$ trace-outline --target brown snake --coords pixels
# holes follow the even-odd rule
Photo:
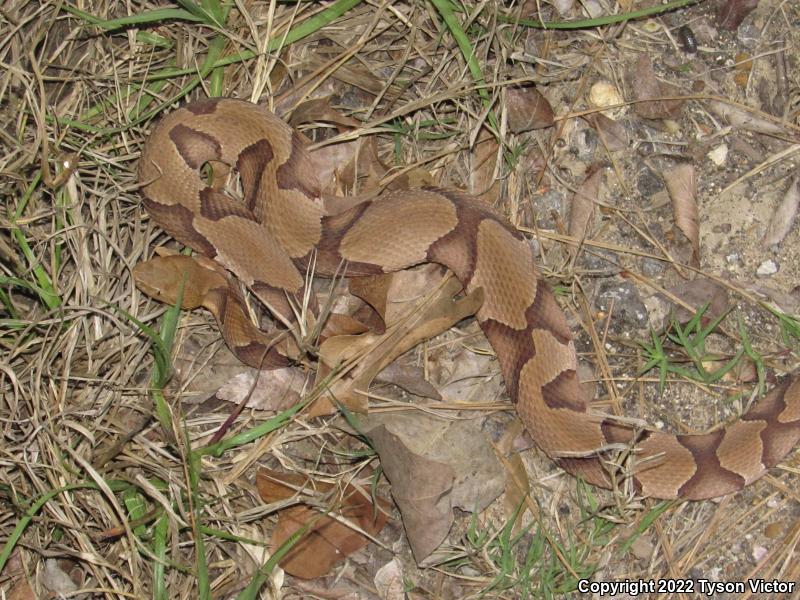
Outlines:
[[[285,358],[266,348],[269,338],[250,323],[240,294],[228,281],[229,270],[263,301],[279,306],[282,294],[297,295],[305,285],[302,271],[316,251],[315,272],[330,277],[345,260],[348,276],[376,275],[431,261],[449,267],[468,292],[482,288],[485,300],[476,316],[499,361],[507,388],[519,415],[538,446],[565,470],[599,486],[610,487],[611,479],[603,458],[605,449],[627,443],[634,447],[633,481],[641,494],[659,498],[704,499],[737,491],[761,476],[791,450],[800,436],[800,380],[795,375],[776,387],[732,424],[706,434],[678,436],[649,429],[638,430],[590,410],[578,387],[575,350],[565,316],[537,271],[532,250],[522,235],[481,201],[457,190],[430,188],[394,191],[336,214],[325,214],[321,200],[321,189],[301,140],[285,123],[263,108],[239,100],[217,99],[191,103],[166,116],[147,139],[138,168],[147,210],[161,227],[202,256],[198,262],[183,256],[151,261],[137,268],[140,287],[157,298],[174,302],[174,287],[186,269],[195,270],[201,285],[186,292],[183,307],[205,306],[216,316],[228,345],[246,363],[257,366],[284,364]],[[236,201],[221,190],[230,169],[239,170],[244,201]],[[206,181],[203,168],[209,161],[214,167],[213,182]]]

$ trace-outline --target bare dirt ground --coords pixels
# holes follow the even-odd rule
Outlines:
[[[311,337],[304,364],[257,378],[226,350],[212,317],[204,311],[172,311],[137,290],[130,270],[160,247],[181,249],[145,214],[135,169],[143,143],[157,118],[190,99],[224,95],[261,103],[302,131],[312,145],[319,176],[332,196],[431,184],[467,189],[490,203],[529,237],[576,335],[583,379],[598,408],[681,433],[705,431],[740,415],[758,393],[798,367],[800,340],[800,227],[797,223],[800,135],[800,3],[765,0],[757,4],[701,1],[670,11],[604,23],[600,17],[660,7],[656,2],[357,2],[118,3],[92,2],[9,2],[0,9],[0,129],[2,133],[0,231],[0,595],[6,598],[543,598],[584,597],[578,581],[615,582],[643,579],[667,586],[652,598],[699,598],[700,582],[800,581],[800,469],[796,450],[760,480],[737,494],[704,503],[662,502],[637,497],[623,481],[614,492],[588,487],[562,472],[527,440],[509,402],[493,351],[468,313],[446,312],[454,327],[419,344],[374,381],[369,396],[353,393],[340,405],[306,402],[320,395],[319,340]],[[443,273],[424,267],[393,284],[389,303],[402,308],[436,290]],[[277,567],[271,558],[291,533],[310,522],[313,530]],[[683,344],[666,339],[699,309],[702,316]],[[713,598],[800,597],[751,591],[719,592]],[[344,507],[350,527],[318,529]],[[248,405],[224,430],[222,446],[211,439],[242,401]],[[579,28],[543,29],[535,24],[590,19]],[[408,478],[386,481],[390,453]],[[343,314],[357,307],[336,290],[332,302]],[[162,351],[154,338],[173,327],[177,333]],[[317,284],[323,308],[330,286]]]

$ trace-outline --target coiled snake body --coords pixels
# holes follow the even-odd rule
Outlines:
[[[538,446],[567,471],[605,488],[612,484],[601,453],[611,445],[635,444],[634,483],[642,494],[659,498],[703,499],[737,491],[762,475],[790,451],[800,437],[800,384],[795,377],[774,388],[739,419],[723,429],[700,435],[675,435],[652,430],[637,431],[590,410],[578,387],[575,350],[565,316],[537,271],[531,247],[515,229],[482,202],[460,191],[432,188],[392,192],[338,214],[326,215],[321,202],[321,189],[302,143],[283,121],[256,105],[232,99],[215,99],[189,104],[164,117],[145,144],[139,167],[147,211],[167,232],[213,262],[200,262],[215,274],[203,289],[188,293],[183,306],[205,305],[216,315],[228,344],[245,363],[260,365],[266,353],[264,336],[250,324],[239,296],[225,284],[226,268],[261,298],[272,302],[284,293],[297,294],[304,285],[302,270],[316,251],[316,273],[331,276],[342,261],[347,261],[347,276],[381,274],[430,261],[450,268],[468,292],[482,287],[484,301],[476,317],[497,355],[508,391],[519,415]],[[243,201],[234,200],[222,192],[220,182],[232,167],[238,170],[243,190]],[[207,181],[203,169],[208,163],[214,167],[213,181]],[[280,364],[282,359],[269,352],[266,364]],[[150,289],[151,294],[166,299],[170,294]]]

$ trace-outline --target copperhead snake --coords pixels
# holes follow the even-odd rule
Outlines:
[[[229,270],[260,299],[273,304],[286,294],[297,295],[304,286],[303,272],[314,253],[316,273],[331,277],[345,260],[348,278],[396,271],[425,262],[439,263],[452,270],[467,292],[482,288],[485,300],[475,316],[497,356],[506,386],[518,414],[537,445],[561,467],[595,485],[609,487],[612,482],[604,462],[604,449],[621,444],[635,445],[634,484],[643,495],[659,498],[705,499],[737,491],[763,475],[792,449],[800,437],[800,378],[794,376],[781,383],[729,426],[701,435],[675,435],[650,429],[637,431],[590,409],[579,390],[575,349],[565,316],[537,270],[532,248],[518,231],[481,201],[455,189],[426,188],[391,192],[336,214],[324,214],[320,187],[302,142],[289,126],[264,108],[231,98],[196,101],[168,114],[152,132],[143,149],[138,169],[147,211],[164,230],[200,255],[199,263],[183,257],[149,266],[166,282],[188,269],[206,269],[211,275],[203,289],[186,291],[183,307],[205,306],[216,316],[228,345],[243,362],[257,366],[275,366],[286,360],[266,346],[270,338],[250,323],[241,295],[227,281]],[[225,195],[221,185],[232,168],[238,170],[243,192],[242,202]],[[162,300],[175,302],[163,285],[144,286],[145,291]],[[213,180],[208,182],[204,168],[213,164]]]

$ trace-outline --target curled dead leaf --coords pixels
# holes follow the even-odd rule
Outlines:
[[[339,562],[369,544],[369,538],[355,529],[311,506],[332,504],[331,513],[355,525],[370,536],[376,536],[387,522],[387,515],[390,505],[385,499],[377,497],[377,507],[366,491],[349,484],[342,489],[326,482],[312,481],[297,473],[287,473],[261,468],[257,473],[256,481],[260,496],[267,504],[293,498],[302,490],[298,497],[304,504],[287,507],[279,511],[277,524],[271,538],[271,552],[275,551],[298,530],[310,523],[309,530],[291,549],[279,563],[286,572],[299,578],[310,579],[325,575]]]
[[[600,188],[600,184],[603,178],[603,171],[597,165],[593,165],[589,170],[586,177],[580,186],[576,191],[572,199],[568,232],[570,236],[580,239],[583,239],[586,234],[588,225],[592,215],[595,201],[599,196]]]
[[[688,240],[692,249],[692,265],[699,266],[699,224],[698,209],[696,197],[696,173],[693,165],[687,164],[682,164],[664,173],[665,183],[671,200],[676,224],[678,228]]]
[[[548,100],[532,85],[520,85],[507,88],[505,92],[505,103],[508,126],[513,133],[520,133],[535,129],[542,129],[552,126],[554,119],[554,112]]]
[[[663,119],[675,117],[680,113],[683,105],[683,100],[666,100],[662,98],[675,96],[679,95],[679,91],[675,86],[665,83],[657,78],[649,57],[645,54],[641,54],[631,75],[631,88],[637,101],[634,105],[635,112],[646,119]]]
[[[608,151],[612,152],[626,149],[629,145],[629,139],[627,130],[624,124],[607,116],[602,113],[594,113],[585,116],[584,118],[597,132],[603,144]]]
[[[776,208],[772,216],[763,240],[763,245],[767,247],[780,243],[791,230],[794,225],[800,205],[800,177],[795,177],[786,191],[780,203]]]
[[[329,390],[331,396],[352,410],[364,413],[367,409],[367,399],[365,394],[376,375],[397,358],[421,342],[445,331],[461,320],[476,313],[483,301],[483,291],[479,288],[461,298],[453,299],[461,289],[461,284],[452,278],[435,290],[423,307],[417,307],[415,303],[406,308],[407,317],[393,321],[384,334],[365,333],[358,336],[339,336],[330,338],[321,344],[319,352],[321,365],[317,373],[317,383],[327,376],[332,368],[357,359],[356,364],[342,377],[331,383]],[[312,409],[313,414],[328,414],[315,412],[327,407],[319,400]]]
[[[729,289],[713,280],[703,277],[698,277],[690,281],[682,281],[676,285],[669,288],[670,293],[698,311],[707,304],[707,308],[703,316],[706,321],[710,321],[724,314],[729,308]],[[685,322],[691,319],[692,313],[680,305],[676,308],[675,317],[681,322]]]
[[[508,519],[512,518],[522,505],[522,511],[518,514],[514,527],[515,532],[519,531],[523,523],[523,515],[528,506],[523,503],[531,491],[530,480],[524,463],[519,453],[513,451],[515,442],[524,432],[524,426],[518,418],[510,422],[506,430],[497,445],[496,451],[506,458],[501,459],[506,473],[506,482],[504,502],[505,514]]]
[[[377,382],[390,384],[398,387],[413,395],[440,401],[442,398],[436,387],[426,380],[424,376],[424,371],[421,366],[413,364],[409,361],[403,359],[407,357],[403,357],[393,362],[377,375],[376,380]]]
[[[758,5],[759,0],[728,0],[719,3],[717,15],[717,23],[720,28],[731,31],[736,30],[747,15],[755,9]]]
[[[765,114],[757,111],[749,110],[724,102],[715,100],[708,101],[708,107],[717,115],[727,120],[730,125],[743,129],[769,135],[779,135],[791,137],[797,140],[798,136],[795,131],[788,128],[778,120]]]
[[[499,145],[495,137],[483,130],[471,151],[472,165],[470,173],[470,192],[475,195],[485,200],[490,204],[494,204],[499,197],[501,187],[500,182],[495,179],[495,173],[498,155]]]
[[[236,404],[240,403],[246,398],[248,408],[270,411],[284,410],[300,401],[305,378],[301,371],[296,367],[285,367],[276,369],[259,371],[252,369],[234,375],[219,388],[216,394],[217,398]]]
[[[480,428],[480,423],[474,420],[452,421],[421,413],[403,414],[389,414],[371,415],[362,421],[362,429],[372,442],[380,458],[382,467],[392,486],[392,495],[402,515],[404,527],[415,559],[421,564],[444,540],[453,522],[453,507],[468,511],[481,511],[502,492],[504,485],[503,472],[493,448]]]

